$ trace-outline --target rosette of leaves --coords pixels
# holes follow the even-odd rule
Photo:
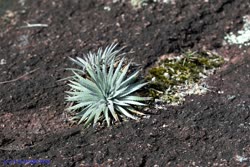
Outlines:
[[[70,70],[77,71],[81,73],[85,73],[85,70],[86,66],[90,65],[93,66],[98,65],[105,64],[108,66],[110,66],[112,62],[113,58],[114,59],[116,63],[117,61],[123,54],[119,54],[122,49],[117,50],[113,50],[116,48],[117,44],[111,44],[111,45],[105,48],[104,50],[101,48],[98,49],[97,53],[95,53],[89,52],[86,56],[85,54],[85,58],[82,58],[78,57],[75,59],[71,58],[69,59],[78,65],[82,67],[82,70],[77,69],[67,68]]]
[[[128,117],[132,119],[138,119],[137,115],[144,115],[144,114],[135,110],[133,106],[141,106],[145,105],[142,101],[148,100],[148,98],[134,95],[135,92],[147,84],[148,83],[137,82],[137,78],[139,74],[139,70],[129,75],[129,69],[131,62],[124,66],[125,62],[124,57],[117,61],[118,54],[120,50],[114,50],[116,45],[112,45],[103,50],[99,49],[96,55],[90,52],[85,59],[80,58],[74,59],[70,59],[83,68],[83,70],[76,69],[72,69],[73,75],[69,81],[71,83],[67,84],[72,88],[67,93],[66,101],[74,103],[67,109],[77,113],[72,119],[73,120],[77,119],[79,124],[85,121],[85,127],[92,123],[94,127],[99,120],[106,120],[108,126],[115,121],[120,121],[120,118]],[[80,75],[84,73],[84,76]]]

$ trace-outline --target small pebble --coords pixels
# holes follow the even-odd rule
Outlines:
[[[5,59],[1,59],[0,61],[0,65],[3,65],[7,63]]]

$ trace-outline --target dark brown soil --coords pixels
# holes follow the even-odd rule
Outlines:
[[[16,2],[11,5],[7,14],[1,16],[0,23],[0,62],[3,58],[7,62],[0,64],[0,167],[4,160],[50,159],[50,166],[139,166],[250,166],[250,48],[244,47],[240,49],[235,46],[223,46],[222,42],[225,34],[231,31],[236,31],[242,27],[242,17],[250,13],[250,2],[246,0],[211,0],[207,2],[203,0],[176,0],[172,5],[152,4],[137,10],[132,9],[129,3],[113,3],[109,0],[35,0],[27,0],[23,6]],[[162,109],[150,109],[151,116],[138,122],[132,121],[126,122],[107,128],[81,130],[81,126],[71,126],[67,119],[66,106],[64,99],[65,83],[57,81],[69,75],[63,68],[75,66],[68,60],[69,56],[73,57],[104,46],[116,41],[122,46],[126,46],[125,50],[128,54],[128,58],[133,58],[137,63],[141,63],[145,69],[154,63],[162,54],[180,53],[184,50],[214,50],[229,60],[215,75],[210,77],[207,82],[211,86],[211,90],[208,94],[200,96],[189,96],[183,106],[173,107],[162,105]],[[22,28],[26,23],[35,24],[48,24],[48,27]],[[109,6],[111,11],[104,10],[104,6]]]

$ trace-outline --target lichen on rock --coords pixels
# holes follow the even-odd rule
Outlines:
[[[250,15],[247,15],[243,17],[243,20],[244,24],[242,29],[240,30],[235,34],[232,32],[231,32],[224,37],[224,44],[228,44],[231,45],[235,44],[239,45],[240,49],[242,46],[242,45],[246,46],[250,46]]]
[[[209,89],[207,85],[203,80],[216,71],[214,70],[224,63],[224,59],[214,53],[205,51],[207,52],[187,52],[181,55],[182,56],[169,57],[157,63],[157,65],[149,69],[148,72],[147,79],[150,83],[148,91],[149,96],[172,105],[176,105],[181,104],[185,100],[185,96],[193,94],[201,94],[205,93]]]

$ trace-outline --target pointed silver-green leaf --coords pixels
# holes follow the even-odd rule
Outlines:
[[[72,95],[78,96],[76,95],[82,95],[83,93],[82,92],[74,91],[65,91],[65,93]]]
[[[129,84],[134,82],[136,80],[139,73],[139,71],[137,71],[131,75],[124,81],[120,84],[119,88],[122,87],[129,85]]]
[[[134,84],[130,85],[130,86],[127,91],[127,92],[120,96],[123,97],[124,97],[138,90],[144,86],[148,84],[149,83],[141,83],[143,84],[139,83]]]
[[[110,120],[108,112],[108,108],[106,106],[104,112],[105,119],[109,128],[110,125]]]
[[[83,92],[87,90],[86,88],[82,86],[78,86],[73,84],[68,84],[70,87],[76,90],[82,91]]]
[[[86,122],[84,124],[84,128],[86,128],[91,122],[94,118],[96,113],[92,111],[92,112],[89,117],[88,117]]]
[[[103,93],[102,87],[103,86],[99,85],[103,83],[101,82],[97,73],[93,68],[89,67],[86,68],[86,69],[91,78],[97,87],[98,87],[99,91]]]
[[[100,116],[104,109],[104,106],[106,105],[102,105],[98,107],[95,112],[95,116],[93,126],[95,126],[97,122],[98,121]]]
[[[119,119],[115,111],[113,102],[109,100],[109,102],[108,100],[109,104],[108,107],[112,115],[116,121],[119,121]]]
[[[146,97],[134,96],[126,96],[121,99],[119,100],[125,100],[138,101],[144,101],[152,99],[150,97]]]
[[[82,67],[86,66],[85,65],[77,60],[70,57],[68,58],[76,64]]]
[[[131,112],[135,114],[143,116],[147,114],[145,114],[136,110],[131,107],[127,107],[129,108],[125,108],[127,109]]]
[[[114,103],[121,106],[126,106],[126,107],[130,106],[130,105],[122,101],[120,101],[116,99],[114,99]]]
[[[85,67],[86,67],[87,63],[88,65],[87,61],[86,61],[83,59],[79,57],[76,58],[78,61],[79,62],[84,65],[82,66]]]
[[[112,98],[115,98],[116,97],[119,98],[119,96],[123,95],[126,91],[128,89],[128,85],[127,87],[122,88],[116,91],[114,91],[114,95],[112,95]],[[118,97],[117,97],[117,96],[118,96]]]
[[[134,105],[138,105],[145,106],[146,104],[135,101],[126,100],[122,100],[122,102],[127,104]]]
[[[111,64],[109,67],[108,75],[107,77],[108,83],[110,84],[111,90],[113,85],[112,83],[112,79],[114,70],[114,61],[115,63],[114,59],[112,59]]]
[[[121,74],[119,78],[116,82],[116,85],[120,85],[121,83],[124,79],[127,73],[130,66],[130,62],[128,65],[126,65]]]
[[[86,73],[82,70],[74,68],[65,68],[65,70],[77,72],[84,74]]]
[[[58,82],[71,80],[75,78],[75,76],[71,76],[69,77],[68,77],[57,80]]]
[[[85,106],[87,107],[81,108],[80,112],[79,112],[74,116],[77,117],[78,117],[78,119],[82,117],[84,114],[85,112],[86,114],[86,111],[92,106],[90,103],[89,105]]]
[[[124,59],[124,57],[123,57],[116,68],[115,72],[112,79],[112,85],[116,83],[114,82],[118,79],[119,75],[120,71],[121,73],[121,69]]]
[[[79,122],[77,123],[79,124],[86,120],[86,118],[87,120],[89,116],[96,113],[94,113],[95,109],[95,106],[91,105],[93,106],[90,106],[87,110],[82,116]]]
[[[123,108],[121,106],[117,106],[118,110],[126,116],[132,119],[133,119],[137,120],[138,118],[132,115]]]
[[[84,102],[89,102],[90,101],[95,102],[97,99],[97,97],[92,95],[93,94],[85,94],[81,93],[80,95],[71,96],[67,96],[66,99],[68,101],[77,101],[81,102],[79,101]]]
[[[73,106],[72,106],[66,109],[69,110],[75,110],[83,107],[93,103],[94,102],[90,101],[88,102],[82,102]]]
[[[70,84],[71,87],[72,85],[73,84],[74,86],[73,88],[77,88],[77,90],[86,91],[86,89],[87,89],[92,92],[98,93],[98,90],[95,84],[92,82],[88,80],[84,79],[83,80],[82,78],[81,83],[76,82],[71,80],[68,82],[71,82],[72,84]]]

